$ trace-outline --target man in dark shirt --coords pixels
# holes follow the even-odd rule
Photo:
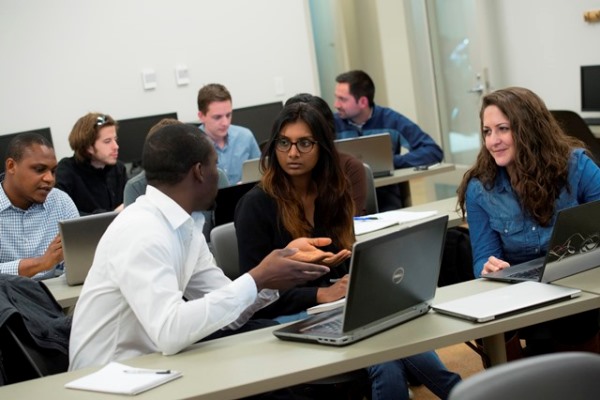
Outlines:
[[[74,152],[72,157],[64,158],[59,162],[56,174],[57,187],[69,194],[79,211],[81,215],[111,211],[121,211],[123,207],[123,195],[127,177],[126,169],[123,163],[117,160],[119,147],[117,143],[117,122],[108,115],[97,113],[88,113],[76,122],[69,136],[69,143]]]

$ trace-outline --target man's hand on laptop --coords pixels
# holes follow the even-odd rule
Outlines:
[[[510,267],[510,264],[507,262],[497,258],[493,256],[490,256],[487,262],[483,265],[482,275],[501,270]]]
[[[295,260],[305,262],[321,264],[331,267],[336,266],[351,256],[351,251],[346,249],[341,250],[337,253],[327,252],[319,249],[318,247],[322,247],[331,244],[332,240],[330,238],[322,237],[317,238],[299,238],[292,241],[285,248],[295,248],[299,251],[290,257]]]

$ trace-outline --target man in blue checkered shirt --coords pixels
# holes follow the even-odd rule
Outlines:
[[[34,133],[25,133],[15,137],[9,145],[5,160],[5,174],[0,176],[0,273],[25,276],[37,279],[46,279],[61,274],[63,257],[61,238],[58,234],[58,221],[79,216],[76,206],[67,194],[54,187],[57,162],[52,144],[46,138]]]

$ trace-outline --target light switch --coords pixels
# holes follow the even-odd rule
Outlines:
[[[142,72],[143,88],[146,90],[151,90],[156,88],[157,86],[157,81],[156,72],[152,69],[143,69]]]
[[[283,78],[281,77],[275,77],[274,79],[274,83],[275,95],[279,96],[283,96],[285,94]]]
[[[175,72],[177,85],[181,86],[188,85],[190,82],[189,72],[187,66],[185,65],[177,65],[175,68]]]

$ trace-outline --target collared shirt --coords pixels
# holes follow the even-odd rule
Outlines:
[[[369,119],[359,127],[348,119],[342,119],[336,112],[335,117],[335,126],[338,139],[350,138],[383,133],[389,133],[392,140],[392,151],[394,155],[394,168],[402,168],[421,165],[430,165],[441,161],[443,157],[443,152],[440,146],[416,124],[403,115],[389,108],[375,105]],[[401,154],[401,147],[410,150],[405,154]]]
[[[67,194],[56,188],[52,189],[43,204],[32,204],[26,211],[12,205],[2,186],[0,183],[0,274],[19,275],[18,268],[21,259],[40,257],[45,253],[49,245],[59,232],[58,221],[79,217],[77,209]],[[33,276],[34,279],[45,279],[54,277],[62,272],[62,263],[48,270],[40,272]]]
[[[530,216],[524,215],[519,201],[514,192],[505,168],[499,168],[499,173],[491,190],[486,190],[481,182],[474,178],[469,181],[466,193],[466,208],[472,246],[475,277],[479,277],[485,263],[491,255],[513,264],[524,262],[545,255],[558,211],[581,204],[600,199],[600,168],[580,149],[573,152],[569,161],[568,183],[570,191],[564,187],[555,203],[555,213],[548,226],[541,226]]]
[[[257,296],[256,284],[250,275],[246,274],[231,282],[216,265],[202,233],[204,218],[201,213],[188,214],[174,200],[148,184],[145,194],[118,215],[99,242],[93,264],[84,284],[74,315],[70,344],[70,370],[160,351],[166,355],[173,354],[224,327],[236,328],[247,321],[254,311],[277,298],[277,292],[264,290]]]
[[[235,125],[230,125],[227,135],[225,146],[222,149],[215,144],[215,149],[218,156],[218,167],[226,173],[230,185],[235,185],[242,181],[242,168],[244,161],[260,157],[261,153],[259,147],[253,134],[249,129]],[[199,129],[204,130],[204,124],[201,124]]]

